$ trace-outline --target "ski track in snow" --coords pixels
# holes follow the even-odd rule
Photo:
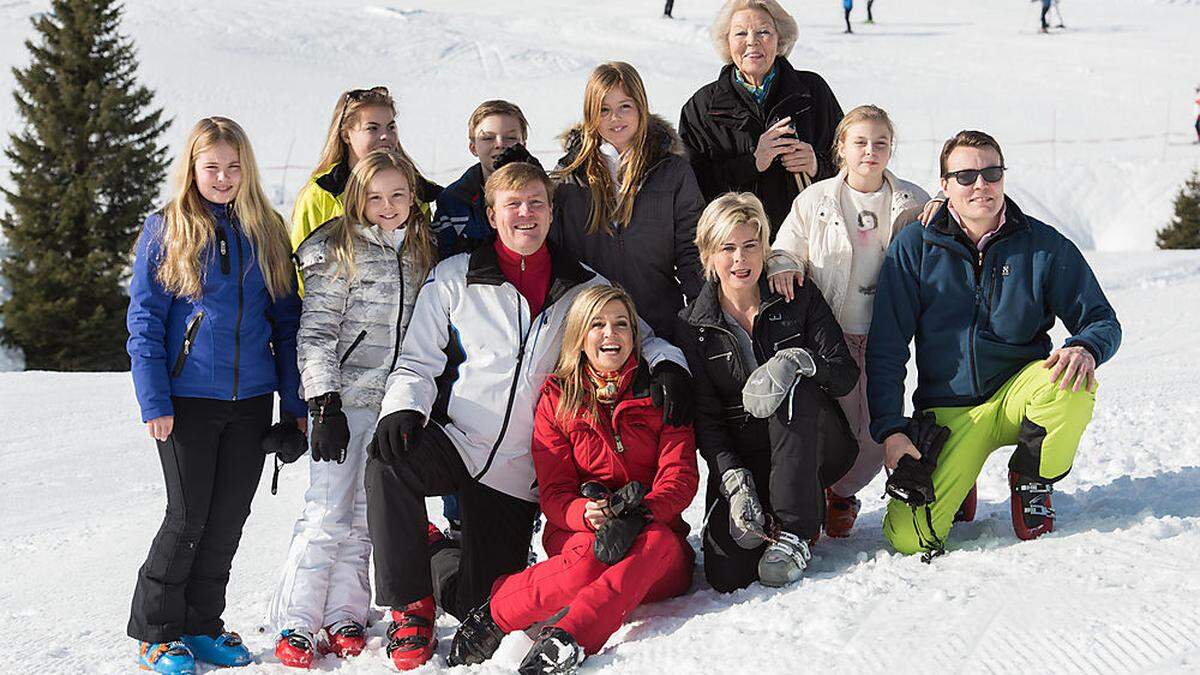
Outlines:
[[[794,672],[802,667],[840,672],[1100,673],[1200,671],[1200,387],[1196,376],[1200,253],[1146,251],[1170,214],[1170,198],[1198,158],[1190,141],[1191,91],[1200,63],[1194,40],[1200,19],[1195,3],[1131,0],[1064,2],[1069,30],[1056,36],[1036,36],[1036,5],[1014,0],[880,2],[875,7],[880,23],[840,36],[840,8],[827,0],[785,2],[802,26],[792,63],[821,72],[846,108],[873,100],[891,111],[899,128],[896,172],[933,188],[939,140],[966,126],[991,130],[1006,148],[1008,191],[1032,214],[1055,224],[1086,250],[1125,328],[1117,358],[1101,368],[1098,406],[1070,476],[1058,485],[1059,531],[1034,543],[1019,543],[1012,534],[1002,449],[981,474],[978,521],[954,529],[950,554],[929,565],[888,552],[880,527],[882,480],[865,489],[859,525],[848,540],[819,542],[809,576],[792,588],[716,594],[698,577],[689,595],[639,609],[585,669],[596,672]],[[281,0],[156,3],[129,0],[125,30],[137,40],[144,79],[176,122],[166,140],[177,149],[195,117],[230,114],[250,131],[271,197],[285,210],[316,159],[333,98],[344,87],[385,83],[398,98],[403,142],[430,176],[447,183],[470,164],[462,128],[471,109],[485,96],[521,103],[532,125],[531,147],[546,164],[559,156],[555,136],[579,117],[586,73],[602,59],[627,59],[642,71],[654,109],[673,121],[682,102],[718,71],[706,29],[719,0],[678,2],[676,21],[661,21],[652,2],[564,3],[542,0],[484,7],[467,0],[386,2]],[[6,432],[0,439],[0,631],[0,673],[130,672],[136,647],[123,633],[133,582],[164,509],[161,469],[137,416],[129,375],[0,372],[0,403]],[[244,672],[292,672],[273,662],[273,634],[258,632],[307,482],[305,459],[283,471],[279,496],[269,495],[269,466],[233,568],[226,619],[262,662]],[[0,54],[5,66],[24,65],[28,18],[48,6],[46,1],[0,2]],[[392,672],[377,622],[365,654],[352,660],[321,659],[317,671]],[[515,633],[479,672],[511,672],[530,643]],[[441,617],[439,655],[422,673],[442,669],[456,621]],[[0,129],[18,128],[11,99],[1,98]],[[700,497],[685,514],[697,535],[703,516]],[[0,370],[20,368],[20,356],[0,352]],[[995,76],[997,91],[980,96],[978,82]],[[330,30],[339,21],[353,31],[352,41]],[[8,67],[0,69],[0,89],[13,87]]]

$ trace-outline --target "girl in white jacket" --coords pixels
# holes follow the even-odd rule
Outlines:
[[[868,104],[849,111],[836,128],[833,153],[839,174],[814,184],[797,196],[773,243],[768,265],[770,288],[791,299],[794,284],[816,283],[838,320],[850,350],[863,373],[853,391],[839,400],[859,444],[859,456],[850,471],[827,491],[826,534],[835,537],[848,536],[861,505],[855,494],[869,483],[880,470],[883,460],[882,446],[870,437],[864,364],[867,335],[871,319],[878,275],[888,246],[902,227],[915,220],[930,197],[918,185],[899,179],[886,169],[894,147],[894,127],[885,110]]]
[[[435,244],[425,214],[413,204],[417,177],[412,164],[394,149],[371,151],[355,165],[347,184],[344,214],[315,229],[296,251],[305,290],[298,340],[298,358],[303,396],[307,399],[311,418],[310,440],[313,459],[305,506],[295,526],[290,551],[269,610],[269,619],[280,631],[275,653],[283,664],[307,669],[318,651],[349,657],[363,650],[370,595],[369,570],[370,551],[363,480],[367,445],[373,436],[387,378],[393,368],[421,284],[436,258]]]

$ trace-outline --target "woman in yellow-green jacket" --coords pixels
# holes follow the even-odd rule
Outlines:
[[[320,158],[311,178],[299,193],[292,212],[291,241],[294,251],[318,226],[343,213],[342,197],[350,173],[358,159],[379,148],[395,149],[408,158],[398,139],[395,118],[395,103],[386,88],[381,86],[368,89],[347,90],[339,97]],[[430,206],[443,188],[417,175],[416,193],[417,205],[430,217]]]

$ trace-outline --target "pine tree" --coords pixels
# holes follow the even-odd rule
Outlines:
[[[10,136],[11,190],[1,188],[12,210],[0,218],[0,228],[8,239],[9,257],[0,262],[0,274],[6,279],[12,297],[0,305],[0,340],[23,349],[29,369],[76,370],[128,369],[129,361],[124,349],[127,297],[120,282],[128,269],[130,254],[142,220],[156,199],[167,164],[166,151],[157,141],[170,123],[159,109],[152,109],[153,93],[136,82],[137,56],[129,39],[118,32],[123,10],[116,0],[52,0],[50,11],[32,19],[37,39],[24,42],[32,57],[27,68],[13,70],[16,81],[14,97],[25,127]]]
[[[1175,214],[1168,226],[1157,232],[1157,246],[1161,249],[1200,249],[1200,171],[1194,171],[1176,196],[1174,204]]]

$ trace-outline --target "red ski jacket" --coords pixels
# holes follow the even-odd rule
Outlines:
[[[612,491],[635,479],[649,489],[643,502],[655,522],[664,523],[685,539],[689,528],[680,515],[696,494],[699,481],[694,433],[691,426],[680,427],[664,425],[662,409],[654,405],[649,394],[650,376],[646,362],[639,362],[637,367],[628,369],[621,379],[618,398],[610,417],[602,413],[599,421],[587,413],[579,413],[564,425],[557,421],[556,408],[562,393],[558,378],[551,376],[545,382],[536,411],[532,448],[532,456],[538,481],[541,508],[548,521],[544,538],[547,542],[562,532],[592,532],[584,517],[586,500],[580,493],[581,484],[596,480]]]

